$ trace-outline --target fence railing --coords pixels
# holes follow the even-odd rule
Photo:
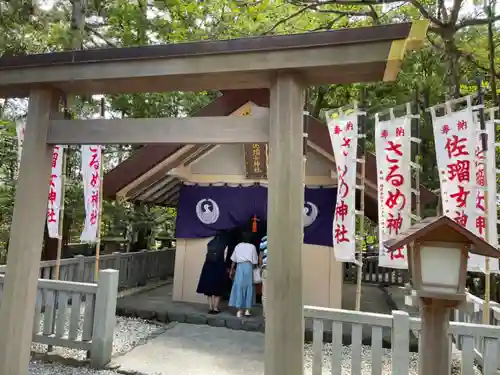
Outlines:
[[[147,284],[147,280],[160,279],[165,279],[173,275],[175,264],[175,249],[151,251],[145,250],[138,252],[122,253],[116,252],[112,254],[101,255],[99,261],[99,269],[114,269],[119,271],[119,289],[125,289]],[[63,281],[82,282],[94,282],[96,256],[86,257],[79,255],[72,258],[62,259],[60,262],[60,269],[59,280]],[[40,263],[39,279],[55,279],[56,269],[56,260],[44,261]],[[0,274],[5,272],[7,266],[0,266]]]
[[[482,324],[483,322],[484,300],[481,299],[469,293],[467,293],[466,301],[458,308],[453,310],[453,314],[452,319],[456,322],[471,324]],[[484,338],[477,336],[473,338],[474,358],[477,363],[482,366],[483,362],[485,347]],[[494,302],[490,302],[488,315],[489,317],[489,325],[500,328],[500,305]],[[411,306],[418,307],[418,299],[414,291],[409,291],[410,295],[407,296],[406,301],[407,305]],[[454,336],[453,340],[456,346],[460,351],[464,344],[459,336]],[[500,345],[496,356],[498,360],[497,366],[500,371]]]
[[[111,361],[111,357],[116,319],[115,315],[119,276],[117,270],[104,270],[99,272],[98,284],[64,281],[46,280],[40,279],[38,285],[33,330],[33,342],[48,345],[48,351],[52,351],[54,346],[64,347],[86,351],[89,355],[91,366],[95,368],[101,368]],[[0,305],[2,302],[4,276],[0,274]]]
[[[344,325],[351,325],[351,375],[362,375],[362,337],[363,327],[371,328],[371,357],[371,375],[381,375],[385,360],[383,346],[383,330],[391,330],[391,351],[392,375],[408,375],[410,370],[410,337],[412,331],[418,338],[421,328],[421,321],[417,318],[412,318],[404,311],[393,311],[393,315],[367,313],[345,310],[306,306],[304,310],[305,319],[313,319],[313,344],[312,375],[322,375],[324,363],[323,340],[325,321],[332,325],[332,343],[330,359],[331,375],[344,375],[342,368],[342,341]],[[473,374],[475,355],[474,341],[476,337],[481,337],[485,354],[481,363],[483,375],[497,375],[498,350],[500,343],[500,327],[458,322],[452,322],[449,329],[451,354],[451,336],[459,337],[462,343],[461,358],[461,375]]]
[[[468,293],[466,303],[459,309],[454,309],[454,321],[459,322],[477,324],[483,323],[484,300]],[[482,365],[484,361],[485,351],[485,343],[481,337],[475,337],[472,344],[474,348],[474,356],[476,361]],[[489,315],[489,324],[500,327],[500,305],[490,301],[488,317]],[[458,349],[461,349],[465,344],[459,337],[455,337],[454,340]],[[496,355],[498,362],[497,366],[500,371],[500,346]]]
[[[392,269],[378,266],[378,254],[367,253],[363,255],[362,276],[362,282],[368,284],[375,284],[398,285],[402,286],[409,282],[409,275],[408,270],[400,269]],[[356,283],[357,277],[357,266],[352,263],[344,263],[344,281]]]

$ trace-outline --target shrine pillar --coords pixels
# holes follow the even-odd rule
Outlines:
[[[52,147],[47,144],[47,135],[50,116],[58,110],[59,97],[49,90],[35,89],[30,94],[24,142],[15,197],[13,216],[11,225],[6,276],[5,277],[3,293],[0,305],[0,375],[27,375],[29,363],[40,261],[47,210],[48,188],[50,177],[52,158]]]
[[[303,375],[304,322],[303,313],[302,258],[304,194],[303,122],[304,88],[295,75],[279,72],[271,87],[270,100],[270,127],[268,183],[268,272],[266,282],[266,322],[265,345],[265,375]]]

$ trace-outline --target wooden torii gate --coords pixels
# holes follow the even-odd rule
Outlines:
[[[138,47],[51,53],[47,54],[0,58],[0,97],[29,97],[28,116],[11,228],[7,269],[0,311],[0,375],[27,375],[31,341],[38,271],[46,217],[47,191],[51,168],[52,146],[58,144],[137,144],[170,143],[183,144],[269,143],[268,194],[268,235],[270,252],[269,257],[267,288],[269,310],[266,323],[265,375],[303,375],[303,317],[301,256],[304,176],[303,151],[303,122],[304,92],[307,85],[395,80],[406,50],[419,47],[425,37],[427,22],[418,21],[412,24],[401,24],[282,36],[274,36]],[[197,117],[189,118],[62,120],[59,105],[61,94],[97,94],[240,89],[246,88],[270,88],[270,117]]]

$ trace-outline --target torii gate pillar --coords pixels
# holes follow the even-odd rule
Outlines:
[[[52,156],[52,147],[47,144],[47,134],[50,118],[57,109],[60,98],[48,90],[35,89],[30,92],[28,112],[23,149],[15,197],[15,202],[10,234],[7,269],[2,299],[0,305],[0,325],[2,329],[0,343],[0,375],[19,375],[26,374],[30,356],[37,287],[47,208],[48,186],[50,179]]]
[[[303,375],[303,358],[304,334],[302,270],[303,218],[304,196],[303,122],[304,88],[295,75],[279,72],[271,88],[270,105],[270,122],[268,188],[268,273],[266,281],[266,323],[265,346],[265,375]]]

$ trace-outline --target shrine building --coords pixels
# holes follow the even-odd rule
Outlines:
[[[267,144],[185,145],[165,144],[143,146],[104,177],[104,198],[177,208],[176,233],[176,255],[173,294],[173,301],[196,302],[206,302],[205,296],[196,293],[197,283],[204,260],[208,241],[221,231],[253,230],[258,238],[266,234],[267,204]],[[307,138],[305,175],[304,240],[302,248],[304,304],[325,307],[340,308],[342,299],[343,265],[335,260],[332,245],[332,230],[337,188],[336,168],[327,125],[312,116],[304,115],[304,125]],[[197,112],[194,116],[257,116],[268,115],[269,93],[268,89],[224,90],[217,99]],[[365,215],[373,221],[377,222],[377,181],[375,154],[366,154]],[[421,186],[421,201],[423,205],[435,202],[435,194]]]

